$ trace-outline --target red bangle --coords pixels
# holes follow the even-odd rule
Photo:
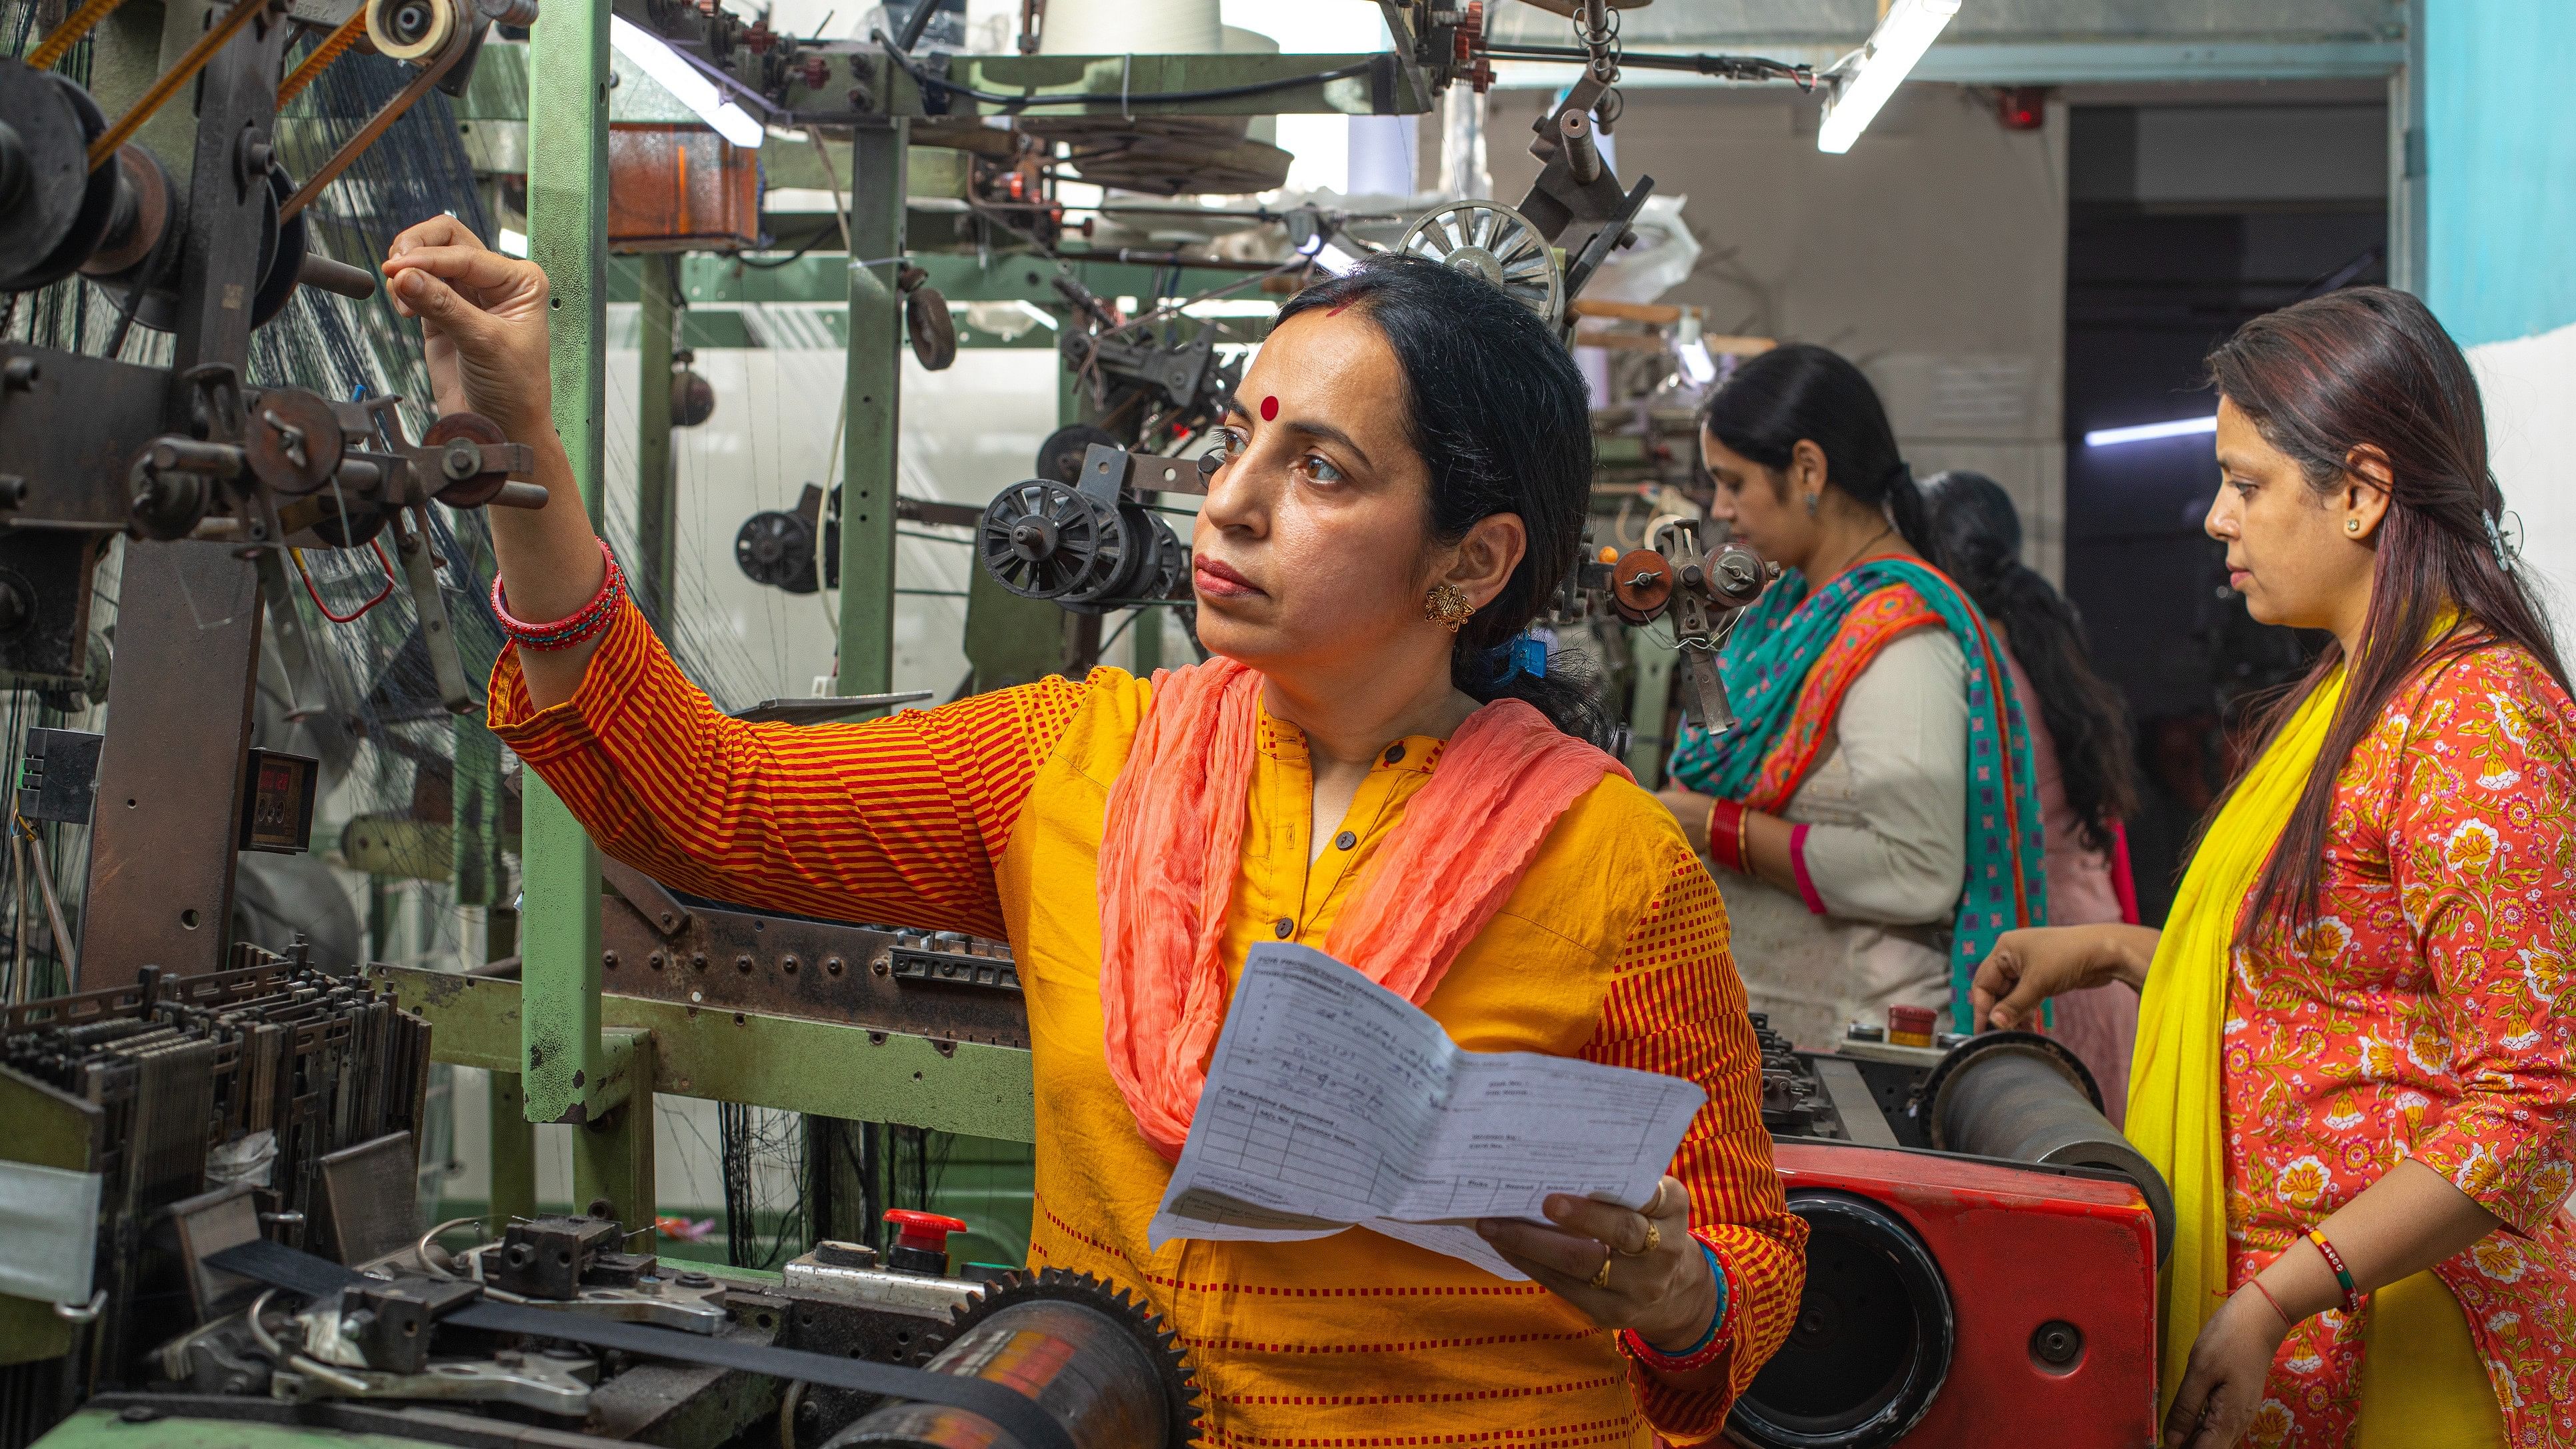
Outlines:
[[[1687,1374],[1721,1360],[1731,1348],[1740,1295],[1726,1279],[1725,1259],[1706,1234],[1695,1229],[1692,1234],[1707,1256],[1713,1270],[1721,1274],[1721,1286],[1725,1289],[1717,1318],[1702,1344],[1678,1356],[1661,1352],[1632,1329],[1621,1329],[1617,1339],[1623,1351],[1644,1366],[1667,1375]]]
[[[1747,808],[1742,802],[1722,799],[1713,800],[1707,829],[1709,857],[1716,863],[1738,873],[1747,873],[1745,827]]]
[[[568,649],[586,642],[604,631],[613,620],[626,590],[621,568],[605,540],[598,541],[604,564],[604,577],[599,590],[589,602],[570,616],[550,623],[531,623],[518,619],[507,610],[503,582],[496,576],[489,603],[503,632],[519,647],[541,651]]]

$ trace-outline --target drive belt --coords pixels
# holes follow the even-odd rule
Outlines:
[[[1071,1434],[1029,1399],[988,1381],[875,1362],[707,1337],[644,1325],[592,1319],[579,1314],[498,1302],[485,1298],[440,1318],[438,1322],[494,1332],[554,1339],[650,1357],[735,1370],[901,1400],[931,1403],[980,1415],[1013,1436],[1026,1449],[1077,1449]],[[350,1287],[377,1283],[333,1262],[263,1239],[227,1248],[205,1259],[206,1265],[313,1298],[323,1298]]]

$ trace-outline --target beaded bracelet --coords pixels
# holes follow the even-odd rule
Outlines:
[[[2305,1235],[2316,1246],[2335,1276],[2343,1293],[2343,1310],[2348,1315],[2357,1315],[2363,1307],[2363,1298],[2341,1255],[2326,1238],[2320,1229],[2311,1227]]]
[[[1618,1340],[1624,1352],[1647,1367],[1667,1375],[1684,1375],[1720,1360],[1731,1346],[1735,1295],[1729,1290],[1727,1274],[1719,1253],[1704,1235],[1694,1230],[1692,1237],[1702,1246],[1717,1286],[1719,1302],[1707,1331],[1698,1343],[1677,1353],[1666,1353],[1646,1341],[1633,1328],[1621,1330]]]
[[[503,631],[517,646],[542,652],[574,648],[602,633],[613,619],[626,591],[621,567],[604,539],[598,543],[604,562],[604,577],[598,593],[585,606],[563,619],[549,623],[531,623],[517,619],[507,610],[503,582],[496,577],[489,602]]]

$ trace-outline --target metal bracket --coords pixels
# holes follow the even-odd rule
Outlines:
[[[661,936],[668,940],[690,925],[692,915],[667,888],[635,868],[604,854],[601,860],[601,878]]]

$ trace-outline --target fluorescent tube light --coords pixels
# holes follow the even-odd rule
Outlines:
[[[1838,82],[1826,102],[1818,137],[1820,152],[1846,154],[1959,9],[1960,0],[1895,0],[1863,46],[1836,64],[1831,73]]]
[[[1716,367],[1704,341],[1695,339],[1678,344],[1676,350],[1680,368],[1694,387],[1704,387],[1716,378]]]
[[[2085,435],[2086,446],[2105,447],[2159,439],[2215,433],[2217,421],[2215,415],[2155,423],[2089,431]]]
[[[616,15],[610,16],[613,49],[641,69],[733,145],[746,149],[759,149],[766,133],[763,125],[726,98],[705,75],[656,36]]]

